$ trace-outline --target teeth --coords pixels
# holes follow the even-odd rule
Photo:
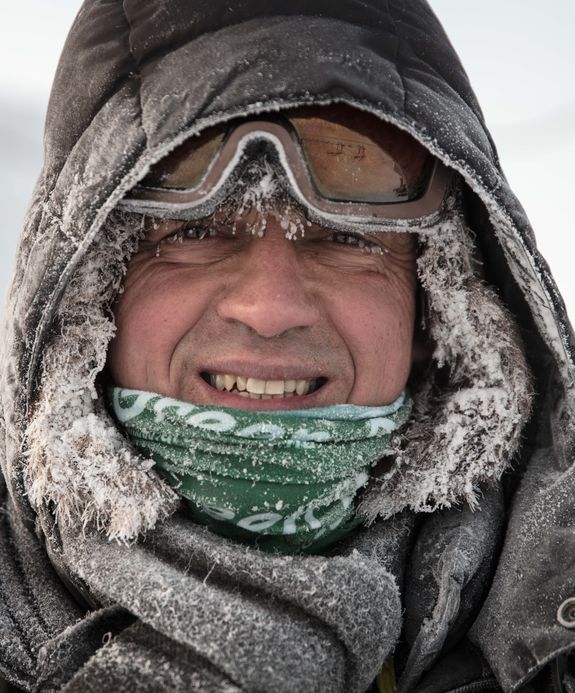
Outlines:
[[[301,396],[305,394],[309,391],[309,382],[304,380],[297,380],[296,383],[296,393]]]
[[[278,395],[283,394],[285,390],[284,387],[284,381],[276,380],[269,380],[271,381],[266,381],[265,386],[265,393],[271,395]]]
[[[317,386],[317,380],[265,380],[254,378],[248,378],[231,374],[214,374],[209,377],[210,384],[220,391],[234,392],[243,397],[254,399],[274,399],[295,396],[293,395],[303,396],[315,390]]]
[[[259,394],[264,394],[265,390],[266,381],[253,378],[248,378],[246,388],[250,393]]]

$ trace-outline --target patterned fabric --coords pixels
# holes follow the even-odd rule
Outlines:
[[[412,406],[405,392],[392,404],[381,407],[362,407],[347,405],[293,411],[257,412],[190,404],[147,392],[113,388],[110,393],[114,413],[136,447],[154,460],[168,482],[188,501],[190,512],[197,521],[230,538],[257,542],[258,548],[288,552],[318,552],[349,534],[362,521],[354,514],[354,500],[358,490],[368,482],[370,465],[389,450],[390,435],[408,419]]]

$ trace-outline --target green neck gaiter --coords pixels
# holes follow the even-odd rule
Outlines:
[[[404,393],[390,405],[379,407],[345,405],[293,411],[257,412],[190,404],[152,393],[112,387],[110,394],[114,414],[136,447],[154,460],[169,484],[187,500],[193,519],[223,536],[256,544],[260,549],[285,553],[318,553],[346,536],[362,522],[354,513],[354,501],[358,490],[368,482],[370,466],[389,450],[389,435],[407,421],[412,404]]]

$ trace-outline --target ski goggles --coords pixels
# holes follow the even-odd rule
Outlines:
[[[241,178],[241,173],[249,161],[266,151],[283,172],[291,193],[317,219],[356,222],[372,225],[414,221],[433,214],[442,207],[452,176],[448,169],[409,134],[375,116],[345,105],[302,107],[276,115],[237,121],[209,128],[188,140],[154,166],[146,177],[122,199],[121,206],[132,210],[172,218],[196,218],[209,215],[233,190],[233,183]]]

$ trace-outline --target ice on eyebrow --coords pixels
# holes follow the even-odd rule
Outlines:
[[[238,221],[254,210],[256,215],[254,220],[248,220],[243,227],[244,231],[260,238],[264,236],[269,217],[275,218],[283,229],[287,240],[303,240],[306,235],[306,230],[314,225],[305,217],[305,213],[286,191],[283,187],[275,169],[266,161],[255,161],[248,169],[247,174],[232,199],[227,201],[230,213],[233,213],[233,231],[237,231]],[[357,231],[349,232],[334,229],[333,233],[347,235],[351,238],[360,238],[358,245],[365,253],[382,254],[390,251],[375,240],[367,237],[361,238],[362,234]],[[235,206],[235,214],[231,211]]]
[[[306,212],[283,185],[280,177],[274,167],[267,160],[255,160],[247,167],[231,195],[224,200],[216,211],[210,216],[184,222],[171,221],[177,224],[172,231],[166,229],[166,234],[160,239],[150,239],[159,244],[155,256],[159,256],[159,245],[168,242],[182,241],[182,226],[193,225],[225,228],[235,236],[240,231],[259,238],[264,237],[268,224],[268,218],[273,218],[278,222],[288,240],[294,241],[306,239],[306,231],[315,225],[307,216]],[[363,234],[360,229],[322,226],[325,232],[349,238],[348,246],[361,249],[364,254],[381,255],[391,252],[379,239]],[[154,227],[147,233],[152,233],[167,221],[161,218],[152,218]],[[346,241],[339,244],[345,246]]]
[[[265,234],[268,217],[274,217],[285,232],[285,236],[289,241],[304,237],[306,226],[311,226],[311,222],[303,217],[299,211],[294,208],[275,171],[267,161],[260,162],[256,161],[249,168],[246,176],[249,182],[242,184],[236,194],[237,204],[234,225],[235,230],[238,220],[248,215],[252,210],[256,212],[255,220],[246,222],[244,230],[253,235],[261,238]]]

